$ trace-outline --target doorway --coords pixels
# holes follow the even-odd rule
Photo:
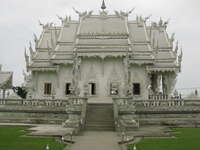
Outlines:
[[[90,93],[90,95],[96,95],[96,83],[89,83]]]

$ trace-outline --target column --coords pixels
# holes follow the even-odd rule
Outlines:
[[[159,74],[157,76],[157,85],[156,90],[157,88],[156,92],[159,92],[157,93],[162,92],[162,76],[163,75]]]
[[[2,98],[5,99],[5,95],[6,91],[7,90],[3,89],[3,94]]]

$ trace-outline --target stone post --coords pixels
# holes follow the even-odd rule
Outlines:
[[[5,99],[6,90],[4,88],[3,90],[3,94],[2,98]]]
[[[113,105],[114,117],[114,121],[117,121],[118,119],[118,112],[117,99],[113,98]]]
[[[81,125],[84,130],[85,126],[86,117],[87,105],[87,98],[83,98],[82,102],[83,100],[82,104],[81,117]]]

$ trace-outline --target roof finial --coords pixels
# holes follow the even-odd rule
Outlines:
[[[106,8],[106,6],[104,0],[103,0],[101,8],[103,10],[107,9]]]

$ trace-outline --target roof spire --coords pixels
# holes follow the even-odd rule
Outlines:
[[[105,1],[103,0],[101,8],[103,10],[107,9],[106,8]]]

